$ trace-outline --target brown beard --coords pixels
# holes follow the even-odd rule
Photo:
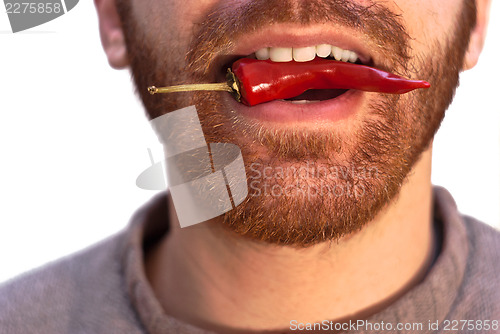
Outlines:
[[[455,92],[471,32],[476,20],[476,9],[474,0],[465,0],[453,34],[445,42],[429,41],[433,56],[430,60],[422,55],[410,57],[409,38],[400,18],[381,5],[363,6],[342,0],[291,1],[263,0],[252,1],[236,9],[217,2],[194,32],[190,47],[183,57],[173,58],[158,46],[158,40],[142,31],[132,15],[129,1],[123,0],[117,2],[126,37],[129,58],[135,83],[150,118],[155,118],[165,113],[191,105],[196,105],[207,142],[231,142],[241,147],[248,177],[249,197],[235,209],[222,216],[221,223],[231,231],[241,236],[270,243],[303,247],[330,240],[335,240],[359,230],[396,197],[407,176],[436,133]],[[217,63],[217,55],[228,50],[237,37],[258,27],[273,23],[327,23],[333,20],[356,30],[370,38],[386,56],[387,62],[378,66],[394,73],[429,81],[433,89],[416,91],[402,96],[378,94],[377,102],[373,103],[354,135],[347,137],[333,131],[317,131],[297,129],[273,130],[228,112],[220,93],[183,94],[151,97],[144,88],[152,84],[169,85],[194,82],[209,82],[214,80],[211,70]]]

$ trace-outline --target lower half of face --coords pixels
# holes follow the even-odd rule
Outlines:
[[[129,52],[135,81],[141,92],[150,84],[170,85],[215,80],[207,71],[202,73],[183,57],[169,56],[174,52],[193,58],[203,58],[234,46],[236,40],[245,40],[243,30],[276,22],[307,27],[338,17],[339,23],[363,36],[363,28],[371,32],[363,38],[377,40],[372,45],[382,45],[380,67],[413,78],[423,79],[431,83],[431,89],[396,95],[346,90],[331,96],[323,92],[306,95],[286,101],[275,101],[252,107],[240,105],[225,92],[186,93],[160,96],[141,95],[151,118],[180,108],[196,105],[207,142],[229,142],[240,146],[246,167],[249,195],[243,203],[223,216],[220,223],[238,235],[275,244],[305,246],[342,237],[361,229],[394,199],[415,163],[428,147],[454,94],[474,16],[466,5],[456,21],[464,24],[452,25],[417,49],[411,49],[412,36],[405,33],[416,28],[405,26],[406,19],[384,14],[384,4],[369,8],[381,9],[364,23],[362,5],[351,6],[328,4],[328,16],[324,11],[327,1],[312,1],[306,6],[275,12],[276,1],[264,1],[250,1],[232,9],[243,27],[235,27],[234,37],[225,29],[224,20],[230,21],[226,8],[213,7],[204,31],[191,35],[191,42],[171,53],[157,37],[147,32],[156,29],[143,29],[147,22],[138,22],[130,10],[122,9],[122,18],[131,24],[125,25]],[[384,38],[391,39],[390,30],[386,37],[380,31],[393,28],[401,39],[384,44]],[[266,37],[247,40],[259,47],[266,44]],[[280,43],[293,45],[293,38],[283,32],[286,37]],[[278,43],[280,32],[273,31],[272,43]],[[377,67],[374,55],[369,65]],[[409,43],[404,49],[398,48],[402,43]],[[219,29],[210,31],[214,23]],[[166,38],[174,46],[180,44]],[[357,19],[358,26],[350,24]],[[325,42],[334,43],[325,36]],[[350,39],[341,37],[343,43]],[[312,38],[322,40],[316,34]]]

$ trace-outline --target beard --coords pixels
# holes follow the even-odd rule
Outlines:
[[[205,20],[199,23],[191,37],[191,42],[187,48],[176,47],[175,33],[155,36],[147,33],[135,18],[128,0],[118,1],[118,9],[122,20],[133,77],[149,118],[153,119],[171,111],[192,105],[196,106],[207,142],[223,142],[232,143],[240,147],[245,164],[249,194],[245,201],[216,221],[236,235],[273,244],[304,247],[331,240],[336,240],[360,230],[396,198],[409,173],[421,155],[429,146],[454,96],[472,29],[475,25],[475,1],[466,0],[457,20],[453,32],[442,41],[429,41],[429,55],[410,55],[409,37],[400,18],[381,5],[362,6],[348,1],[320,0],[303,2],[293,7],[293,1],[256,0],[236,8],[219,3],[209,9]],[[214,68],[220,65],[219,55],[230,49],[237,38],[260,27],[275,23],[310,24],[336,22],[356,30],[376,43],[385,60],[378,68],[410,78],[428,80],[433,88],[400,95],[367,93],[372,97],[368,110],[357,120],[355,129],[348,134],[341,129],[324,127],[320,129],[274,127],[245,118],[228,109],[226,100],[230,98],[219,93],[183,93],[150,97],[145,88],[153,84],[170,85],[216,81]],[[160,41],[170,41],[166,48]]]

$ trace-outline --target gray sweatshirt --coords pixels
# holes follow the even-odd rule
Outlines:
[[[135,214],[127,228],[115,235],[87,249],[27,273],[0,286],[0,334],[59,333],[119,334],[208,333],[203,330],[182,322],[164,313],[145,276],[143,258],[143,250],[168,232],[166,194],[155,197]],[[469,217],[460,215],[452,196],[444,188],[434,187],[434,222],[442,232],[442,243],[440,253],[424,280],[382,311],[359,323],[342,324],[345,331],[358,333],[500,333],[500,233],[494,229]],[[325,328],[335,328],[325,323],[317,332],[328,332]]]

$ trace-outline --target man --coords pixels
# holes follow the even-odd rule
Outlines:
[[[195,226],[181,228],[174,196],[159,196],[138,212],[127,230],[93,248],[21,278],[0,288],[0,326],[5,333],[161,333],[329,331],[422,333],[500,333],[500,233],[459,213],[449,193],[430,184],[432,139],[453,96],[460,72],[475,66],[485,38],[489,0],[398,1],[341,0],[248,0],[242,1],[190,0],[178,1],[96,0],[103,46],[112,68],[130,68],[150,120],[195,105],[207,143],[234,143],[241,151],[247,176],[248,194],[242,203],[226,213]],[[150,96],[147,86],[223,82],[225,70],[241,58],[265,59],[280,71],[292,61],[305,64],[318,57],[338,69],[338,62],[355,63],[348,69],[370,71],[365,66],[415,80],[426,80],[432,87],[403,94],[389,94],[351,89],[319,90],[250,107],[239,103],[225,92],[190,92]],[[270,75],[259,71],[258,78]]]

